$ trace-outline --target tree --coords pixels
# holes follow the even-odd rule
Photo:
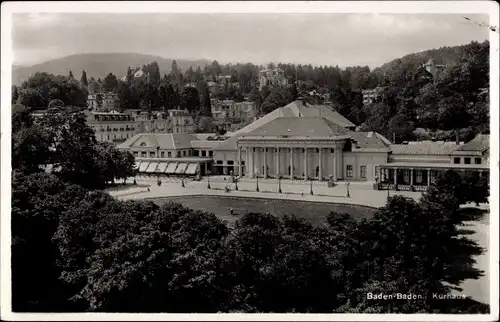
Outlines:
[[[196,125],[195,132],[200,133],[211,133],[214,129],[214,125],[213,121],[211,117],[203,116],[201,117],[200,117],[196,123]]]
[[[64,103],[62,100],[58,99],[54,99],[50,101],[48,105],[48,109],[54,109],[58,110],[66,105]]]
[[[53,175],[42,173],[33,174],[28,176],[22,175],[14,171],[12,181],[12,211],[11,216],[12,240],[12,309],[17,312],[61,312],[82,311],[86,308],[78,306],[71,302],[66,288],[59,278],[61,272],[56,266],[59,259],[57,245],[52,242],[52,238],[57,229],[60,215],[82,199],[85,191],[79,187],[64,183]]]
[[[462,96],[458,94],[446,97],[442,99],[438,102],[438,119],[443,129],[450,130],[455,130],[456,142],[458,144],[460,140],[460,129],[468,126],[471,118],[466,108],[466,104]]]
[[[55,76],[51,74],[43,73],[36,73],[22,84],[19,92],[20,98],[19,102],[23,105],[31,107],[35,109],[46,109],[50,101],[54,99],[58,99],[64,102],[65,105],[70,106],[86,107],[87,92],[81,88],[78,82],[67,77],[61,76]]]
[[[70,69],[69,73],[68,78],[74,80],[74,77],[72,72]]]
[[[86,72],[87,71],[83,70],[82,75],[80,80],[80,84],[84,89],[88,89],[88,82]]]
[[[18,101],[19,97],[18,87],[14,85],[12,85],[12,95],[11,104],[15,104]]]
[[[101,93],[97,93],[99,94],[96,94],[96,99],[97,109],[100,110],[102,109],[103,105],[103,95]]]
[[[116,76],[111,73],[110,73],[104,78],[101,90],[104,92],[116,92],[118,87],[118,80]]]
[[[200,105],[200,101],[198,92],[196,88],[188,87],[186,87],[182,92],[180,99],[180,104],[181,108],[186,110],[190,112],[190,113],[197,112],[199,111]]]

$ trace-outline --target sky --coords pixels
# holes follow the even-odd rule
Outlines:
[[[463,15],[445,14],[307,14],[174,14],[170,13],[152,14],[104,14],[100,13],[24,14],[13,14],[13,50],[15,65],[30,65],[74,54],[85,53],[136,53],[157,55],[165,58],[182,59],[203,59],[216,60],[220,63],[246,63],[263,64],[274,62],[320,65],[363,66],[377,67],[393,59],[412,53],[444,46],[462,45],[474,41],[482,41],[488,38],[488,29],[463,19]],[[475,22],[488,23],[488,15],[466,15]]]

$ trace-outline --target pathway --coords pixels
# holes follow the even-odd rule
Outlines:
[[[111,191],[110,194],[120,199],[142,199],[174,196],[197,195],[218,195],[274,199],[282,199],[350,204],[378,207],[385,205],[388,193],[384,191],[373,190],[372,185],[365,183],[351,183],[349,188],[350,198],[347,197],[347,188],[344,182],[330,188],[325,185],[317,184],[312,184],[313,195],[310,194],[311,185],[297,182],[290,182],[282,179],[281,187],[282,193],[278,193],[279,188],[276,180],[269,179],[265,180],[258,180],[259,192],[256,191],[257,185],[256,180],[238,182],[238,191],[236,191],[236,185],[227,179],[215,178],[210,180],[211,189],[207,188],[208,180],[196,181],[186,181],[183,188],[180,179],[162,179],[162,186],[157,186],[155,178],[139,180],[136,182],[149,187],[133,188],[117,191]],[[402,195],[416,199],[420,199],[421,193],[404,191],[398,192],[390,191],[390,195]],[[224,191],[226,186],[230,186],[231,192]]]

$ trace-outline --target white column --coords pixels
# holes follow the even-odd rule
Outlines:
[[[249,149],[251,150],[251,167],[250,169],[251,173],[251,177],[254,178],[255,176],[255,156],[254,147],[250,147]]]
[[[396,186],[397,182],[397,173],[398,171],[397,170],[399,169],[395,168],[394,171],[394,183]]]
[[[427,185],[430,186],[431,184],[431,169],[427,169]]]
[[[304,154],[304,180],[307,181],[308,175],[308,163],[307,156],[308,158],[307,149],[308,151],[307,147],[303,150],[305,151]]]
[[[321,181],[323,180],[323,176],[322,161],[322,149],[324,148],[319,148],[319,180]]]
[[[413,177],[414,173],[414,169],[410,169],[410,185],[413,185],[414,183],[414,179]]]
[[[336,181],[338,180],[337,175],[337,147],[334,148],[333,163],[333,175],[334,181]]]
[[[268,177],[267,164],[267,147],[265,147],[264,149],[263,147],[264,159],[264,178],[267,178]]]
[[[249,147],[246,147],[246,159],[245,163],[247,175],[247,177],[249,172],[250,166],[250,152]]]
[[[294,177],[294,148],[290,148],[289,152],[290,154],[290,179],[293,179]]]
[[[280,173],[280,149],[278,146],[276,149],[276,176],[279,177]]]
[[[241,178],[242,174],[242,170],[241,155],[241,147],[238,147],[238,164],[239,168],[238,170],[239,170],[238,174]]]

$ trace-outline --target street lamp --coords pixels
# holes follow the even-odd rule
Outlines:
[[[348,180],[346,184],[347,194],[347,198],[350,198],[350,191],[349,186],[350,188],[350,183]]]
[[[210,170],[207,170],[207,183],[208,181],[207,186],[208,187],[206,188],[211,189],[210,180]]]
[[[256,191],[259,192],[259,183],[258,181],[259,177],[259,173],[257,170],[256,175]]]
[[[313,190],[313,182],[314,181],[310,180],[310,195],[314,195]]]

